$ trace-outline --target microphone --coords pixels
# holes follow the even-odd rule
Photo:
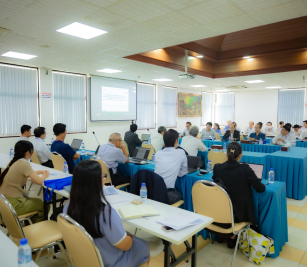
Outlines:
[[[100,147],[100,144],[96,136],[94,130],[93,133]]]
[[[151,135],[152,135],[152,134],[148,128],[147,131],[149,131]]]

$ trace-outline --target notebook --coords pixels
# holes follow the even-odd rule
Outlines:
[[[128,219],[139,218],[149,216],[159,215],[159,212],[153,207],[149,205],[145,205],[143,204],[141,205],[134,205],[124,206],[120,208],[119,209],[119,213],[121,214],[122,218],[126,220]]]

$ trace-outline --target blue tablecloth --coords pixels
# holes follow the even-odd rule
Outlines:
[[[296,143],[296,147],[302,147],[307,148],[307,141],[303,141],[297,140]]]

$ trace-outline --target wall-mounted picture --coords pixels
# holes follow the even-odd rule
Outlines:
[[[178,96],[178,116],[181,117],[201,117],[202,115],[202,97],[203,96],[199,95],[184,93],[179,93]]]

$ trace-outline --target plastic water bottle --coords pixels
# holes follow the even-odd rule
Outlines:
[[[142,183],[142,185],[140,191],[140,196],[143,203],[144,201],[144,204],[147,200],[147,190],[146,183]]]
[[[231,137],[230,135],[228,141],[231,142]]]
[[[269,139],[269,145],[272,145],[272,139]]]
[[[151,136],[149,134],[148,143],[151,144]]]
[[[9,153],[10,157],[10,159],[13,159],[14,155],[13,149],[11,148]]]
[[[155,154],[152,154],[152,162],[155,163]]]
[[[54,140],[52,137],[51,142],[51,146],[53,144]]]
[[[24,238],[20,240],[20,245],[18,249],[18,266],[21,267],[30,267],[32,266],[31,261],[32,263],[32,251],[30,246],[29,246],[27,238]]]
[[[83,141],[81,147],[82,152],[85,152],[85,146]]]
[[[210,159],[207,164],[207,170],[210,172],[208,173],[212,173],[212,164]]]
[[[273,170],[273,168],[270,168],[268,180],[269,183],[274,183],[275,175],[275,174]]]
[[[225,142],[223,145],[223,151],[227,152],[225,151],[227,151],[227,147]]]
[[[66,160],[64,163],[63,169],[63,173],[68,174],[68,166]]]
[[[261,139],[260,137],[259,144],[261,144],[262,146],[263,142],[262,137]]]

